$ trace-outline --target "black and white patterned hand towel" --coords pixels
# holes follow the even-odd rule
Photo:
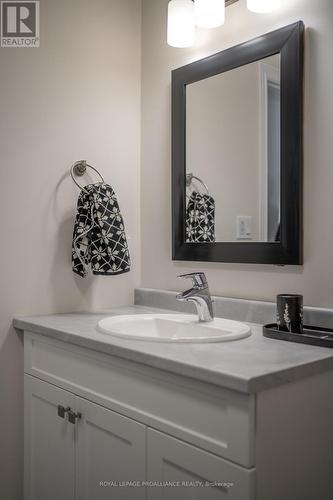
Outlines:
[[[212,196],[206,194],[202,194],[196,191],[193,191],[188,201],[186,209],[186,242],[191,243],[210,243],[215,242],[215,202]]]
[[[74,228],[72,248],[72,267],[74,272],[83,277],[87,276],[89,264],[94,275],[115,275],[130,271],[130,257],[125,233],[123,220],[115,194],[111,186],[104,183],[87,185],[79,194],[76,219]]]

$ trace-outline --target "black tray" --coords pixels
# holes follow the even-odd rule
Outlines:
[[[273,324],[268,324],[263,326],[263,334],[265,337],[279,340],[283,340],[291,342],[313,345],[330,348],[333,348],[333,329],[310,326],[303,325],[303,334],[286,332],[279,330],[276,323]]]

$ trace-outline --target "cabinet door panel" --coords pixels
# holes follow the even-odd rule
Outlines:
[[[147,500],[254,500],[254,470],[248,470],[224,460],[214,455],[159,432],[147,429],[147,471],[149,484]]]
[[[75,426],[58,416],[57,408],[58,404],[72,407],[74,402],[74,396],[66,391],[29,376],[25,374],[25,496],[25,500],[74,500],[75,454],[74,450],[75,442],[74,438]]]
[[[146,472],[145,451],[146,427],[142,425],[105,408],[80,398],[76,398],[76,408],[83,415],[78,423],[77,446],[77,500],[102,500],[106,499],[125,500],[138,500],[145,499],[145,489],[141,486],[135,486],[134,483],[144,481]],[[131,481],[133,486],[124,486],[125,481]]]

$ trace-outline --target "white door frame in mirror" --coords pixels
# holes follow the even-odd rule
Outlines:
[[[268,63],[263,62],[259,64],[260,91],[259,102],[260,109],[259,118],[260,121],[259,128],[261,132],[259,135],[260,145],[260,171],[259,180],[260,184],[259,188],[260,198],[259,202],[260,206],[259,211],[260,215],[259,228],[259,235],[260,241],[268,241],[268,158],[268,90],[269,84],[272,84],[280,86],[280,72],[278,68]]]

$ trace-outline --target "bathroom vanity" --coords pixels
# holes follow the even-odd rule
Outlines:
[[[139,314],[164,311],[149,306],[156,305],[156,297],[143,305],[142,295],[137,296],[137,305],[110,311],[105,314],[65,314],[14,319],[14,326],[24,332],[25,395],[25,500],[96,500],[110,498],[122,499],[275,500],[328,500],[333,490],[333,478],[331,473],[333,440],[333,401],[331,396],[333,380],[333,351],[323,348],[290,344],[263,338],[261,325],[251,323],[252,336],[234,342],[202,344],[173,344],[128,340],[97,332],[96,325],[99,320],[110,315]],[[271,306],[265,303],[256,316],[254,303],[239,302],[239,318],[235,317],[235,300],[224,303],[225,314],[233,319],[253,319],[271,315]],[[168,307],[173,296],[169,293],[165,303]]]

